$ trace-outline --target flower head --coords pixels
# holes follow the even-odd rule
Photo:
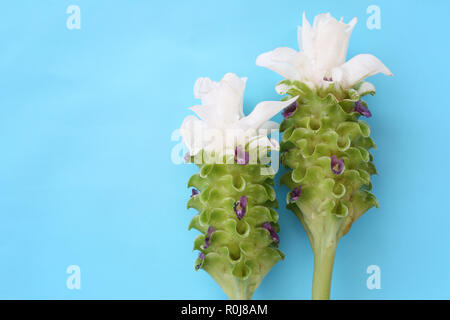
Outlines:
[[[368,118],[372,116],[371,112],[365,107],[363,105],[361,100],[359,100],[355,102],[355,108],[354,110],[364,116]]]
[[[245,116],[243,110],[243,96],[247,78],[240,78],[235,74],[227,73],[220,82],[213,81],[208,78],[199,78],[196,82],[194,88],[194,96],[202,100],[202,105],[198,105],[191,108],[200,119],[194,116],[186,117],[180,129],[181,136],[192,157],[202,150],[216,152],[220,154],[232,154],[238,144],[245,145],[250,140],[258,146],[278,150],[278,142],[267,137],[269,130],[278,128],[278,124],[268,120],[296,100],[296,97],[287,101],[267,101],[259,103],[249,115]]]
[[[333,172],[334,173],[338,175],[342,173],[344,169],[344,159],[338,159],[336,155],[333,155],[331,158],[331,169]]]
[[[298,200],[301,195],[302,191],[301,186],[299,186],[295,188],[291,191],[290,196],[291,194],[291,201],[294,202]]]
[[[246,208],[248,203],[248,199],[247,196],[241,196],[240,200],[235,202],[234,204],[234,208],[233,208],[239,220],[241,220],[244,216],[246,212]]]
[[[265,222],[264,224],[263,222],[262,228],[263,228],[269,231],[270,234],[273,241],[277,243],[279,243],[280,240],[278,235],[271,224],[269,222]]]
[[[290,105],[285,108],[282,113],[282,115],[285,119],[292,116],[295,112],[297,109],[297,100]]]
[[[303,26],[298,28],[298,39],[299,51],[286,47],[282,47],[260,55],[257,59],[256,64],[270,69],[278,73],[287,79],[304,82],[311,86],[327,86],[331,82],[337,83],[344,88],[350,88],[360,81],[381,72],[387,75],[392,75],[388,68],[378,59],[374,56],[369,54],[360,54],[346,62],[346,57],[349,40],[357,21],[356,17],[347,24],[337,20],[328,13],[316,15],[312,27],[303,13]]]
[[[249,153],[245,151],[246,150],[241,147],[243,146],[237,145],[234,152],[235,160],[236,163],[242,165],[247,165],[249,161]]]

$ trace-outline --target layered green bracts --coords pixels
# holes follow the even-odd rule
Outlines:
[[[348,232],[353,222],[370,208],[378,205],[375,196],[369,192],[371,188],[371,177],[376,171],[370,149],[376,147],[370,136],[370,129],[367,123],[359,119],[362,114],[370,116],[367,106],[360,98],[366,94],[374,94],[374,88],[370,84],[361,82],[349,90],[338,89],[333,82],[326,89],[312,89],[302,82],[285,80],[280,83],[290,97],[299,96],[296,106],[280,126],[283,133],[281,148],[283,152],[281,159],[283,164],[290,169],[282,178],[281,182],[293,190],[288,196],[288,206],[297,216],[307,232],[314,254],[313,299],[329,299],[332,271],[336,247],[340,238]]]
[[[273,188],[273,175],[261,175],[261,168],[266,167],[260,164],[242,164],[234,163],[232,159],[230,164],[199,164],[200,173],[193,175],[189,181],[188,186],[198,189],[199,193],[195,192],[187,204],[188,208],[195,208],[199,212],[191,221],[189,229],[194,228],[202,233],[194,240],[194,250],[199,250],[200,254],[195,264],[195,269],[205,269],[221,287],[230,299],[250,299],[266,274],[278,261],[284,258],[283,253],[277,248],[279,239],[277,233],[279,229],[277,212],[274,210],[278,205]],[[193,156],[190,161],[195,162]]]

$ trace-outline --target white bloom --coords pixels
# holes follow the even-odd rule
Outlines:
[[[294,102],[298,97],[283,102],[277,101],[267,101],[259,103],[249,115],[245,116],[243,112],[243,97],[247,78],[240,78],[235,74],[227,73],[220,82],[215,82],[207,78],[199,78],[194,85],[194,96],[202,100],[202,104],[189,108],[195,112],[200,119],[194,116],[186,117],[180,129],[181,136],[191,155],[196,155],[200,150],[214,151],[218,154],[224,154],[233,153],[237,145],[244,145],[249,142],[253,145],[257,144],[261,147],[267,147],[278,150],[278,142],[267,137],[271,129],[277,129],[279,125],[269,120],[283,109]]]
[[[348,25],[333,18],[329,13],[316,16],[312,27],[303,13],[303,26],[298,28],[298,38],[299,52],[290,48],[282,47],[260,55],[257,59],[256,64],[270,69],[290,80],[298,80],[312,86],[322,87],[334,82],[345,88],[350,88],[360,81],[379,72],[388,75],[392,75],[388,68],[378,59],[374,56],[369,54],[360,54],[345,62],[349,40],[357,19],[352,19]]]

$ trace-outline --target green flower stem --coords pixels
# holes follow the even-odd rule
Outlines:
[[[315,300],[330,300],[330,294],[332,275],[335,256],[336,246],[332,245],[333,246],[320,246],[314,249],[314,272],[313,276],[312,299]]]

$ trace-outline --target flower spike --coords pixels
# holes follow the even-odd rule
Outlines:
[[[194,243],[194,250],[199,250],[200,254],[194,265],[195,270],[204,270],[217,282],[230,299],[251,299],[262,280],[275,264],[285,257],[278,247],[278,215],[275,210],[278,204],[273,186],[274,173],[269,165],[263,164],[262,157],[268,156],[269,152],[279,148],[278,142],[267,138],[267,128],[278,128],[278,124],[268,120],[296,101],[297,97],[281,102],[273,102],[267,101],[259,103],[249,115],[245,116],[243,112],[243,97],[246,79],[227,73],[219,83],[206,78],[198,79],[194,87],[194,95],[202,101],[201,105],[191,108],[199,117],[189,116],[185,118],[180,131],[184,142],[189,150],[189,159],[199,167],[199,173],[193,175],[187,185],[193,188],[193,195],[188,202],[188,208],[195,208],[199,213],[193,217],[189,227],[200,232]],[[270,232],[262,232],[261,227],[265,223],[263,228]]]
[[[371,175],[375,174],[376,170],[370,150],[376,145],[371,138],[369,125],[359,119],[361,115],[367,117],[372,115],[361,98],[367,94],[375,94],[375,86],[363,80],[378,73],[392,75],[388,68],[375,56],[368,54],[360,54],[346,62],[347,49],[351,33],[356,24],[356,17],[347,24],[337,20],[328,13],[316,16],[311,26],[304,13],[302,27],[298,29],[299,51],[289,48],[279,48],[261,55],[256,59],[256,64],[272,70],[286,78],[276,86],[277,93],[289,95],[282,100],[297,96],[297,111],[285,118],[280,127],[283,134],[281,145],[282,152],[281,161],[288,171],[280,181],[292,190],[287,198],[288,206],[297,216],[305,229],[314,252],[313,299],[329,299],[332,273],[336,248],[340,238],[348,232],[352,224],[370,208],[378,205],[375,196],[369,192],[371,188]]]

